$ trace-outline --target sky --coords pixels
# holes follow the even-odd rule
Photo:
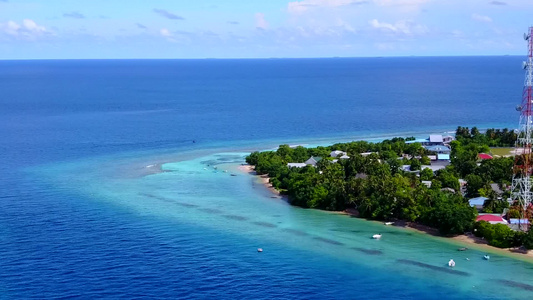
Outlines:
[[[533,0],[217,0],[0,0],[0,59],[78,59],[184,58],[358,57],[397,56],[514,55],[525,55],[527,50],[523,35],[533,23]]]

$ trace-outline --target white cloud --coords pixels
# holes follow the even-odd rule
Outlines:
[[[165,37],[171,37],[172,35],[172,33],[167,29],[166,28],[162,28],[161,30],[160,28],[160,34]]]
[[[464,32],[460,30],[452,30],[451,35],[453,35],[451,36],[455,38],[462,39],[466,37],[466,36]]]
[[[374,0],[375,3],[382,6],[419,6],[423,4],[427,3],[431,0]]]
[[[3,28],[4,26],[4,32],[8,34],[8,35],[17,36],[20,28],[22,27],[15,22],[13,21],[8,21],[6,25],[2,26]]]
[[[297,14],[298,13],[302,13],[306,11],[310,8],[319,7],[337,7],[349,5],[363,4],[369,2],[366,0],[305,0],[299,1],[289,2],[287,8],[288,12]]]
[[[36,22],[30,19],[24,19],[23,21],[23,25],[25,29],[33,33],[37,33],[40,34],[46,32],[46,28],[44,26],[40,26],[35,23]]]
[[[484,22],[488,23],[492,22],[492,19],[490,17],[481,15],[475,13],[471,16],[473,20],[480,22]]]
[[[256,28],[260,29],[265,30],[267,29],[269,25],[267,21],[265,20],[264,15],[263,13],[256,13],[255,16],[255,22]]]
[[[424,34],[428,32],[427,26],[420,25],[408,20],[401,20],[393,24],[391,23],[381,22],[376,19],[374,19],[368,22],[373,28],[387,32],[399,33],[402,34],[407,35]]]
[[[424,5],[430,2],[432,0],[373,0],[376,5],[381,7],[386,8],[396,14],[400,14],[405,13],[403,14],[419,13]]]
[[[43,26],[39,25],[34,21],[30,19],[24,19],[21,24],[11,20],[6,23],[0,23],[0,31],[12,37],[19,39],[33,40],[47,35],[53,34]]]

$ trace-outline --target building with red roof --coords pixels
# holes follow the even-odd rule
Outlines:
[[[476,221],[486,221],[490,223],[491,224],[503,224],[507,225],[508,224],[506,220],[502,217],[498,215],[490,214],[481,214],[477,217]]]
[[[490,155],[485,153],[479,153],[478,155],[479,159],[485,160],[489,159],[493,159],[493,156]]]

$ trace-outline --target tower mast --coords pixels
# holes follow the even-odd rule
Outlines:
[[[520,219],[527,218],[527,208],[532,203],[533,197],[532,189],[533,159],[532,147],[533,139],[532,135],[533,133],[533,27],[529,27],[528,32],[524,34],[524,38],[528,43],[528,53],[527,60],[522,64],[526,72],[522,98],[522,103],[516,108],[520,113],[520,118],[515,147],[516,152],[515,161],[513,169],[513,179],[512,183],[513,199],[520,211]],[[519,224],[519,229],[523,230],[527,228],[527,224]]]

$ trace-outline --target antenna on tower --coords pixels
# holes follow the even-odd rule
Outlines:
[[[515,148],[516,155],[513,169],[512,192],[512,199],[513,203],[520,213],[520,217],[518,225],[520,230],[527,230],[528,224],[526,220],[531,217],[531,213],[529,209],[533,199],[533,194],[532,190],[533,186],[533,153],[532,149],[533,141],[533,39],[530,38],[533,34],[533,27],[529,27],[528,32],[524,34],[524,40],[528,41],[528,52],[527,61],[523,62],[523,68],[525,71],[525,79],[523,93],[522,103],[516,107],[520,114],[519,128],[516,130],[517,138]]]

